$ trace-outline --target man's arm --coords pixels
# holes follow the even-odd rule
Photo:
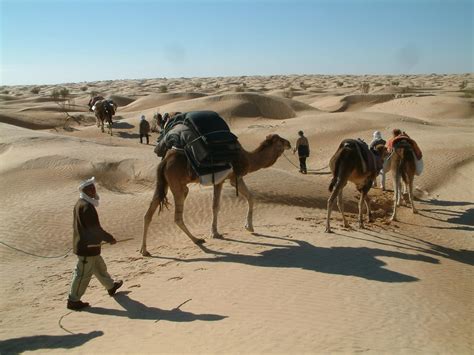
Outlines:
[[[90,233],[94,235],[94,236],[99,242],[104,241],[113,244],[116,242],[114,237],[103,229],[100,224],[97,213],[94,207],[90,205],[85,208],[83,216],[83,221],[84,225]]]

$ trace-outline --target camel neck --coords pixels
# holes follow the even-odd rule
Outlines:
[[[249,173],[255,172],[255,171],[272,166],[278,158],[280,154],[275,150],[273,146],[269,145],[269,146],[259,149],[257,149],[251,152],[247,152],[249,163]]]

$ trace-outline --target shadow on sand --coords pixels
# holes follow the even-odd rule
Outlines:
[[[158,321],[162,320],[176,322],[190,322],[198,320],[205,321],[217,321],[228,317],[214,314],[196,314],[180,310],[182,306],[192,299],[187,300],[171,310],[166,310],[154,307],[150,307],[130,298],[128,295],[131,291],[124,291],[116,293],[114,299],[124,310],[109,309],[100,307],[91,307],[84,310],[86,312],[97,314],[124,317],[131,319],[146,320],[153,320]]]
[[[283,245],[264,243],[260,243],[253,241],[248,243],[274,247],[255,255],[244,255],[212,250],[202,245],[198,245],[203,251],[209,254],[214,254],[214,257],[204,257],[188,259],[183,259],[171,257],[157,256],[155,258],[186,262],[230,262],[262,267],[285,268],[297,268],[324,273],[358,277],[381,282],[408,282],[417,281],[417,278],[384,268],[385,264],[376,257],[392,257],[401,259],[433,263],[438,263],[438,259],[419,254],[414,255],[401,252],[363,247],[336,247],[328,248],[315,246],[304,241],[253,233],[257,236],[268,239],[281,240],[293,243],[293,245]],[[233,239],[224,238],[232,242]]]
[[[82,345],[87,342],[104,334],[102,331],[94,331],[84,334],[72,334],[56,336],[52,335],[42,335],[21,337],[0,341],[0,354],[18,354],[27,351],[31,351],[43,349],[71,349]]]

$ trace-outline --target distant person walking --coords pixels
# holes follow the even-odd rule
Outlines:
[[[143,143],[142,139],[144,138],[142,137],[146,137],[146,142],[147,146],[149,144],[149,140],[150,126],[149,122],[146,120],[144,115],[142,115],[140,120],[139,129],[140,141],[141,145]]]
[[[300,163],[300,169],[299,171],[304,174],[307,174],[307,170],[306,161],[310,154],[309,144],[308,140],[304,135],[303,131],[299,131],[298,133],[299,137],[296,142],[296,146],[294,149],[294,154],[297,150]]]
[[[382,137],[382,135],[380,131],[375,131],[373,134],[373,138],[370,144],[370,150],[375,154],[376,154],[377,159],[383,160],[383,157],[379,157],[377,152],[375,148],[380,145],[381,145],[385,146],[386,142]],[[385,173],[383,169],[381,169],[379,173],[380,176],[381,174],[381,182],[380,189],[381,187],[384,192],[385,190]],[[374,181],[374,186],[376,186],[376,178]],[[383,161],[380,161],[381,165],[383,165]]]
[[[99,197],[94,186],[95,180],[93,176],[92,178],[82,182],[79,187],[80,197],[74,208],[73,219],[73,250],[78,258],[67,303],[67,308],[73,310],[79,310],[89,306],[89,303],[80,301],[93,275],[95,275],[101,284],[107,289],[110,296],[113,296],[117,290],[122,286],[123,281],[114,282],[107,270],[106,264],[101,256],[101,242],[105,241],[111,244],[116,244],[115,238],[101,227],[96,209],[99,203]]]

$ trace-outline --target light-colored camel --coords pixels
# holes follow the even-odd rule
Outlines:
[[[98,127],[101,127],[101,131],[104,132],[104,124],[106,121],[109,130],[109,134],[112,135],[112,118],[115,113],[117,109],[117,105],[111,100],[100,100],[95,103],[95,107],[94,111],[96,118]]]
[[[145,256],[150,255],[147,249],[147,232],[153,216],[157,208],[161,211],[168,203],[166,195],[169,187],[173,195],[175,204],[174,221],[183,232],[196,244],[204,244],[204,239],[196,238],[187,228],[183,220],[184,203],[189,191],[187,184],[192,183],[198,183],[199,179],[193,172],[184,153],[178,150],[170,149],[158,166],[155,192],[149,207],[144,218],[144,227],[142,243],[140,253]],[[211,232],[211,238],[221,238],[217,228],[217,220],[222,189],[225,180],[229,180],[232,186],[237,186],[238,192],[244,196],[248,203],[248,209],[245,227],[248,231],[253,232],[253,197],[243,180],[243,176],[261,169],[271,167],[286,149],[291,149],[290,142],[276,134],[268,135],[255,151],[247,152],[242,148],[238,157],[232,163],[234,171],[229,174],[223,182],[214,185],[212,210],[213,214]]]
[[[404,184],[405,190],[408,190],[409,199],[413,213],[417,213],[413,200],[413,185],[416,168],[415,156],[414,153],[413,148],[409,142],[405,140],[401,140],[394,144],[393,150],[390,159],[390,166],[389,168],[392,172],[394,191],[394,199],[393,212],[390,221],[397,221],[397,206],[400,206],[402,198],[402,181]]]
[[[349,180],[356,185],[357,190],[361,193],[358,205],[359,214],[358,217],[359,227],[363,229],[363,201],[366,205],[369,223],[372,219],[370,205],[370,200],[367,195],[368,192],[372,186],[378,173],[376,169],[371,170],[367,167],[367,163],[363,162],[361,155],[360,150],[356,145],[355,140],[347,139],[342,141],[337,150],[330,160],[329,166],[333,174],[333,177],[329,187],[331,193],[327,203],[327,209],[326,232],[331,233],[330,218],[334,203],[337,197],[337,204],[342,215],[344,227],[350,227],[344,215],[343,189]],[[386,148],[382,145],[376,148],[379,155],[384,158],[386,154]]]

